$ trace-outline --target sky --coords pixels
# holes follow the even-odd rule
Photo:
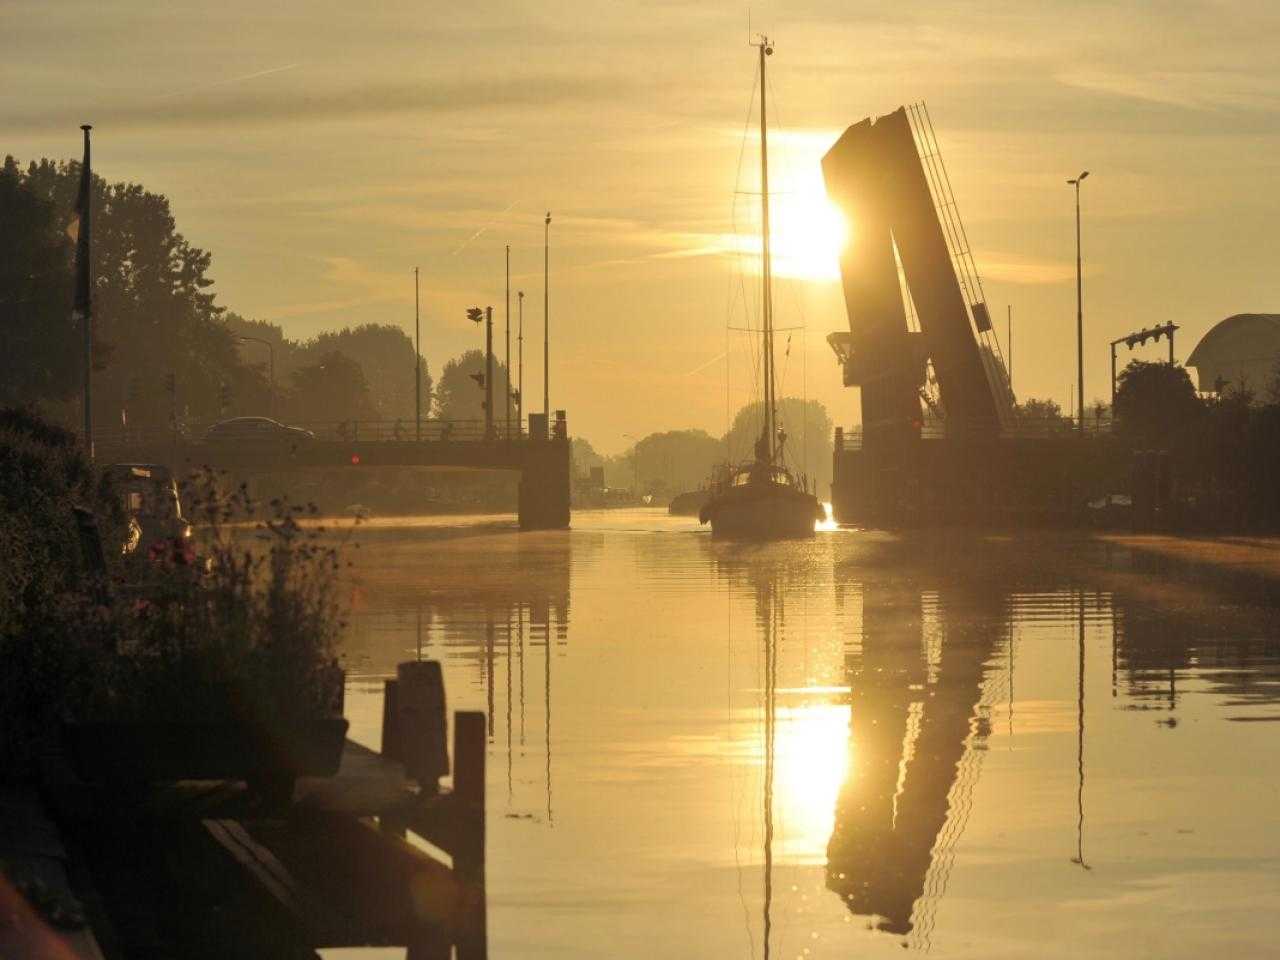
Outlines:
[[[837,424],[857,422],[856,390],[844,388],[825,335],[848,327],[832,247],[857,227],[839,223],[823,198],[818,160],[847,124],[926,100],[994,317],[1013,313],[1014,392],[1066,402],[1075,380],[1074,205],[1067,179],[1082,171],[1086,396],[1109,395],[1109,341],[1140,327],[1175,321],[1180,359],[1216,321],[1238,312],[1280,312],[1275,231],[1280,204],[1280,5],[1264,0],[1113,2],[618,3],[607,0],[513,3],[93,2],[0,0],[0,151],[20,158],[77,156],[82,122],[93,122],[96,172],[167,194],[183,235],[211,253],[218,303],[245,316],[277,322],[294,338],[365,322],[396,323],[413,332],[413,266],[421,267],[422,348],[432,367],[484,341],[465,308],[493,304],[503,351],[505,245],[511,245],[512,338],[523,288],[527,411],[542,408],[543,215],[550,210],[551,407],[567,409],[571,431],[614,453],[648,432],[697,426],[719,435],[754,383],[749,326],[755,317],[753,253],[758,247],[753,30],[768,32],[776,47],[769,64],[771,175],[777,214],[779,345],[782,392],[823,400]],[[1140,353],[1160,360],[1165,344]]]

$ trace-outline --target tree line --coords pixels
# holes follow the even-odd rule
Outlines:
[[[209,271],[213,255],[189,242],[178,229],[168,198],[134,183],[109,183],[95,175],[92,182],[93,380],[95,430],[152,429],[204,424],[230,416],[271,414],[288,422],[413,419],[416,410],[415,351],[411,337],[395,324],[367,324],[322,333],[310,339],[290,339],[279,324],[242,317],[217,303]],[[42,159],[23,166],[7,155],[0,171],[0,355],[0,406],[36,405],[65,424],[76,424],[83,380],[81,336],[70,319],[74,249],[66,228],[71,221],[81,171],[79,162]],[[420,366],[423,415],[451,419],[482,419],[484,392],[471,376],[485,368],[482,351],[469,351],[445,364],[438,385],[433,384],[425,357]],[[495,365],[495,411],[499,420],[505,415],[504,390],[510,389],[505,367]]]

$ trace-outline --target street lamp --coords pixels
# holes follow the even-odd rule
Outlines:
[[[252,342],[259,343],[267,346],[269,353],[269,378],[270,382],[269,403],[268,414],[274,416],[275,377],[274,370],[274,346],[270,341],[260,338],[242,335],[238,337],[240,343]]]
[[[480,384],[485,390],[484,408],[485,412],[485,440],[493,440],[493,408],[492,399],[493,377],[492,322],[492,306],[483,309],[475,307],[467,309],[467,317],[476,323],[485,322],[486,331],[485,374],[472,376],[482,381]]]
[[[549,392],[549,227],[551,223],[551,213],[547,211],[544,222],[544,407],[543,412],[550,424]]]
[[[519,290],[518,295],[518,334],[517,338],[518,346],[518,381],[516,391],[517,415],[518,433],[522,434],[524,429],[523,410],[523,313],[524,290]]]
[[[1074,185],[1075,191],[1077,265],[1077,352],[1078,380],[1077,389],[1079,398],[1078,407],[1078,428],[1083,434],[1084,426],[1084,400],[1083,347],[1081,235],[1080,189],[1082,181],[1090,175],[1087,170],[1080,173],[1078,177],[1067,181],[1068,185]]]

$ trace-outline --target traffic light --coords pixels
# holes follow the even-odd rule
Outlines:
[[[232,392],[229,384],[224,381],[219,385],[219,401],[221,410],[224,414],[230,408],[232,399]]]

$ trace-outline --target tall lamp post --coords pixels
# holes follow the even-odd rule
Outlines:
[[[1081,238],[1080,188],[1082,181],[1090,175],[1087,170],[1080,173],[1078,177],[1066,182],[1075,188],[1076,236],[1077,258],[1077,364],[1078,422],[1078,429],[1082,434],[1084,429],[1084,411],[1083,336],[1082,305],[1082,271]]]
[[[551,221],[551,213],[547,211],[544,222],[544,407],[543,411],[549,426],[550,422],[549,389],[549,228]]]
[[[414,342],[415,354],[415,406],[416,440],[421,441],[421,428],[422,424],[421,409],[421,388],[422,384],[421,367],[420,334],[419,301],[419,267],[414,267],[415,281],[415,338]]]
[[[510,318],[510,244],[505,247],[506,259],[505,326],[505,367],[504,380],[505,402],[505,437],[509,442],[511,427],[511,408],[512,394],[510,382]]]
[[[520,433],[524,430],[523,409],[523,311],[524,290],[519,290],[518,295],[518,382],[516,392],[517,418]]]
[[[260,338],[242,335],[238,337],[239,341],[243,343],[250,342],[258,343],[267,346],[269,353],[269,378],[270,386],[268,410],[269,415],[274,416],[275,377],[274,368],[274,346],[270,341]]]
[[[484,436],[486,440],[492,440],[494,431],[492,394],[493,384],[492,314],[492,306],[482,309],[476,306],[467,310],[468,318],[477,323],[484,322],[486,332],[485,373],[473,376],[485,391],[484,411],[485,415],[485,425]]]

